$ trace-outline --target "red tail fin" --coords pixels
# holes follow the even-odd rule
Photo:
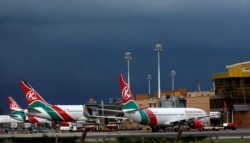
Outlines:
[[[128,84],[126,83],[124,78],[122,74],[120,74],[119,77],[120,89],[122,101],[122,103],[126,103],[130,100],[134,100],[133,94],[132,93],[128,86]]]
[[[20,84],[25,96],[26,100],[28,104],[29,105],[35,101],[40,101],[48,105],[49,105],[39,94],[31,85],[24,81],[20,81]]]
[[[11,113],[15,111],[15,109],[21,109],[21,108],[12,97],[8,96],[7,99],[7,100],[9,107]]]

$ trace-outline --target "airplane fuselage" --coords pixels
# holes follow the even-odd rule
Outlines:
[[[8,115],[0,115],[0,123],[22,123],[24,122],[14,119]]]
[[[53,105],[49,106],[45,106],[35,107],[28,108],[28,114],[38,117],[50,120],[57,121],[63,121],[67,122],[76,121],[86,121],[87,119],[84,115],[84,109],[83,111],[84,106],[82,105]]]
[[[197,117],[207,116],[207,113],[203,110],[196,108],[147,108],[133,112],[126,112],[130,110],[124,110],[124,116],[134,121],[143,125],[156,126],[166,125],[170,125],[177,121],[182,121],[193,119],[199,118]],[[209,118],[206,117],[201,119],[203,123],[207,122]]]

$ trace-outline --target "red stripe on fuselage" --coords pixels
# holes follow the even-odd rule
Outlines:
[[[26,114],[28,118],[28,119],[31,123],[35,123],[40,124],[38,120],[33,116],[28,114]]]
[[[62,117],[64,121],[74,121],[74,119],[64,111],[62,109],[55,105],[50,106]]]
[[[146,114],[148,115],[149,121],[149,126],[156,126],[157,124],[157,120],[155,114],[149,109],[145,109]]]

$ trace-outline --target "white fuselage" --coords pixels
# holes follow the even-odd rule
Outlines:
[[[23,121],[21,121],[14,119],[8,115],[0,115],[0,123],[23,123]]]
[[[210,119],[207,117],[207,113],[204,110],[196,108],[145,108],[147,109],[140,110],[133,112],[126,112],[126,110],[124,110],[124,116],[138,123],[146,125],[169,125],[175,123],[175,122],[192,120],[193,119],[197,119],[201,117],[205,117],[200,119],[203,121],[201,122],[205,123]]]
[[[87,119],[84,115],[83,105],[51,105],[53,106],[48,106],[49,108],[38,107],[32,108],[36,110],[32,110],[30,108],[28,111],[28,114],[38,117],[51,120],[58,121],[63,121],[67,122],[76,121],[86,121]]]

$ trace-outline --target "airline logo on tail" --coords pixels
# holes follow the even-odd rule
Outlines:
[[[29,91],[26,95],[26,99],[30,99],[28,100],[32,101],[37,99],[34,91]]]
[[[25,95],[26,99],[27,102],[30,108],[42,108],[43,112],[46,112],[50,117],[52,119],[59,121],[73,121],[74,119],[67,113],[57,106],[55,105],[51,105],[44,100],[40,95],[31,85],[24,81],[20,81],[20,84]]]
[[[21,108],[12,97],[8,96],[7,99],[8,105],[9,103],[9,107],[11,114],[10,112],[10,116],[17,120],[24,121],[26,120],[26,116],[22,109]]]
[[[122,99],[123,109],[137,109],[139,108],[135,101],[132,93],[124,79],[123,75],[120,74],[119,77],[120,88],[121,94]]]
[[[16,109],[18,108],[16,104],[15,103],[11,103],[10,106],[10,108],[11,110]]]
[[[131,109],[127,111],[131,113],[134,112],[139,112],[140,116],[140,123],[144,125],[148,125],[153,126],[157,125],[157,120],[155,114],[149,109],[143,109],[139,108],[139,107],[135,101],[132,93],[124,79],[123,75],[121,74],[120,73],[119,78],[120,88],[122,100],[122,103],[124,112],[126,115],[126,111],[124,109]],[[139,120],[138,118],[137,120]]]
[[[11,112],[13,112],[18,109],[20,109],[20,107],[15,103],[9,103],[9,108]]]
[[[7,100],[9,107],[10,111],[13,112],[19,109],[21,109],[21,108],[15,101],[12,97],[8,96],[7,99]]]
[[[20,84],[23,91],[25,95],[26,99],[27,102],[29,106],[32,105],[35,101],[39,101],[48,105],[50,105],[39,95],[40,94],[36,92],[33,87],[26,82],[24,81],[20,81]]]
[[[124,100],[128,100],[131,99],[132,95],[131,97],[131,93],[128,87],[129,86],[125,86],[122,91],[122,97]]]

